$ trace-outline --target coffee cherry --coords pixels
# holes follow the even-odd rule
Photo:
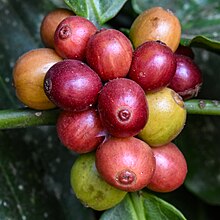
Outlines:
[[[147,187],[147,188],[157,192],[169,192],[173,191],[178,188],[182,185],[186,177],[187,171],[187,164],[184,156],[182,153],[174,143],[167,143],[169,144],[158,147],[152,149],[156,160],[156,168],[152,178],[150,182]]]
[[[80,61],[68,59],[57,63],[51,67],[48,71],[45,76],[44,85],[44,90],[49,99],[57,106],[64,110],[77,111],[81,111],[85,110],[89,108],[96,103],[99,91],[101,90],[102,86],[101,80],[97,74],[88,66],[84,63]]]
[[[34,49],[23,54],[16,62],[13,68],[13,86],[15,87],[16,93],[17,98],[24,104],[32,109],[43,110],[54,108],[55,106],[47,97],[44,92],[43,85],[44,78],[49,68],[56,63],[63,60],[62,58],[56,54],[56,53],[53,49],[45,48],[37,48],[39,49]]]
[[[176,92],[169,88],[165,87],[165,88],[156,92],[148,93],[146,97],[148,101],[149,113],[149,118],[147,123],[143,129],[138,135],[139,139],[140,138],[153,147],[163,145],[168,143],[178,136],[178,135],[182,130],[185,124],[186,118],[187,113],[182,98]]]
[[[145,126],[148,118],[148,110],[147,101],[143,89],[135,82],[129,79],[123,78],[117,78],[119,79],[114,79],[105,84],[103,88],[100,92],[98,99],[98,109],[100,114],[100,118],[103,125],[110,134],[116,137],[128,137],[133,136],[139,133],[141,129]]]
[[[63,144],[65,146],[69,149],[77,153],[86,153],[95,150],[98,145],[105,139],[106,134],[101,124],[98,113],[95,109],[90,109],[85,111],[79,112],[74,112],[62,111],[59,116],[56,125],[58,137]]]
[[[105,81],[116,78],[125,77],[129,70],[132,58],[132,46],[129,39],[121,32],[117,30],[113,29],[103,29],[98,32],[90,38],[87,44],[86,57],[87,62],[91,68],[95,70],[103,81]]]
[[[195,55],[191,47],[182,45],[180,44],[175,52],[175,54],[182,55],[189,57],[192,59],[194,59]]]
[[[40,29],[40,33],[41,39],[45,46],[50,48],[54,48],[54,34],[57,27],[61,21],[67,17],[72,16],[73,16],[73,12],[67,9],[61,8],[59,8],[49,12],[44,18],[41,23]]]
[[[80,60],[84,60],[85,56],[86,46],[87,42],[89,39],[97,30],[96,26],[90,21],[87,19],[83,17],[77,16],[70,16],[65,19],[61,21],[56,30],[54,36],[54,44],[56,52],[62,57],[65,58],[75,59]]]
[[[150,181],[154,172],[155,168],[155,159],[153,155],[152,150],[149,145],[142,141],[134,137],[124,138],[116,138],[112,137],[103,143],[97,148],[96,155],[96,166],[98,171],[105,181],[116,188],[131,192],[140,190],[145,187]]]
[[[168,85],[173,77],[176,69],[176,60],[174,54],[170,48],[160,42],[153,41],[149,41],[144,43],[134,51],[131,67],[129,72],[128,77],[138,83],[144,90],[146,92],[160,89]]]
[[[87,207],[100,211],[104,210],[109,209],[121,202],[127,193],[127,192],[117,189],[109,184],[101,178],[96,168],[95,163],[95,156],[94,151],[90,153],[84,154],[79,155],[79,156],[74,163],[71,170],[71,185],[74,192],[77,198]]]
[[[199,92],[203,82],[202,75],[201,71],[196,63],[190,58],[186,56],[180,55],[176,55],[177,67],[174,76],[171,81],[169,85],[169,87],[179,94],[184,100],[192,98],[198,95],[198,91]]]
[[[179,46],[181,34],[181,26],[179,20],[174,14],[174,13],[169,10],[166,10],[160,7],[154,7],[141,13],[134,21],[131,26],[130,31],[130,39],[131,39],[133,43],[135,48],[136,48],[142,44],[147,41],[160,41],[166,44],[174,52],[177,48]]]

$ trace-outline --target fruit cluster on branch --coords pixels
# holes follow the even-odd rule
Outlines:
[[[202,84],[202,75],[200,69],[193,60],[194,56],[193,52],[190,48],[180,45],[181,27],[179,19],[170,11],[157,6],[141,13],[134,21],[131,27],[129,37],[120,31],[112,28],[99,29],[88,19],[75,15],[67,9],[56,9],[45,16],[41,24],[41,38],[46,48],[40,48],[29,51],[21,56],[17,61],[13,69],[13,81],[18,99],[25,105],[33,109],[42,110],[57,108],[61,110],[56,123],[57,134],[62,144],[70,150],[80,155],[73,165],[71,172],[71,185],[77,197],[86,205],[97,210],[104,210],[112,207],[120,202],[128,192],[140,191],[146,188],[158,192],[170,192],[181,186],[187,176],[187,165],[183,154],[172,141],[180,134],[186,122],[186,111],[183,100],[191,99],[197,95]]]

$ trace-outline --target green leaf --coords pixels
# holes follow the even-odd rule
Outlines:
[[[26,129],[0,130],[0,219],[32,220],[41,220],[45,219],[54,220],[70,220],[74,219],[81,220],[94,220],[94,212],[90,209],[85,208],[75,196],[71,189],[69,175],[71,167],[77,155],[73,154],[62,145],[58,139],[54,126],[39,126]],[[0,73],[0,107],[3,118],[12,125],[15,119],[18,123],[18,127],[24,127],[26,123],[32,123],[39,115],[44,121],[45,117],[50,111],[41,114],[31,110],[20,109],[24,105],[18,101],[15,95],[15,91],[12,85],[12,68],[19,56],[28,51],[35,48],[43,47],[40,37],[39,27],[44,15],[58,5],[63,7],[65,6],[62,0],[15,0],[9,0],[7,1],[1,1],[0,12]],[[28,112],[29,121],[24,121],[17,118],[21,116],[26,118]],[[48,122],[54,121],[56,115],[50,114]],[[19,108],[18,112],[6,109]],[[8,121],[8,117],[12,118]]]
[[[209,204],[216,205],[220,205],[220,180],[219,176],[220,172],[220,162],[219,157],[220,153],[219,142],[220,116],[210,116],[188,115],[188,119],[184,128],[180,135],[176,140],[177,146],[180,147],[186,158],[188,166],[188,172],[185,184],[188,189],[199,198]],[[196,53],[196,61],[202,70],[204,83],[198,97],[200,99],[208,97],[216,101],[219,97],[219,84],[217,83],[220,79],[219,68],[220,56],[200,49]]]
[[[127,0],[119,0],[115,1],[107,0],[64,0],[67,5],[72,9],[75,14],[81,16],[85,17],[91,21],[97,26],[100,27],[116,15],[120,10]]]
[[[145,10],[152,7],[156,6],[160,6],[166,9],[166,8],[172,10],[180,20],[182,28],[182,42],[186,45],[196,47],[201,47],[213,51],[220,53],[220,24],[219,26],[220,20],[220,7],[219,2],[213,0],[195,1],[192,0],[188,1],[175,1],[167,0],[163,1],[155,0],[157,1],[141,0],[132,0],[132,5],[134,9],[138,14]]]
[[[220,41],[217,41],[210,38],[208,38],[204,36],[197,36],[192,39],[181,39],[181,43],[186,46],[194,47],[198,47],[203,48],[207,50],[214,51],[212,52],[220,53]]]
[[[161,220],[171,220],[169,219],[176,220],[185,220],[185,218],[180,211],[178,211],[175,207],[163,200],[159,198],[152,194],[145,192],[141,192],[140,194],[138,193],[128,193],[122,203],[111,209],[106,211],[101,217],[100,220],[119,220],[123,219],[136,220],[156,220],[154,219]]]
[[[219,176],[220,170],[220,163],[219,156],[220,152],[218,138],[219,140],[219,132],[220,117],[202,116],[194,115],[196,116],[188,116],[188,120],[186,125],[183,131],[179,137],[176,141],[177,145],[180,147],[186,158],[188,166],[188,171],[187,178],[185,184],[188,189],[196,195],[202,200],[210,204],[215,205],[220,205],[220,180]]]
[[[1,142],[0,147],[0,183],[1,187],[0,196],[0,219],[21,219],[23,220],[32,218],[33,220],[38,219],[45,219],[43,218],[53,219],[60,215],[60,208],[56,200],[53,195],[48,192],[42,187],[43,183],[40,177],[39,172],[41,165],[39,164],[37,170],[33,164],[33,159],[31,155],[30,148],[25,151],[19,151],[21,150],[12,146],[16,143],[16,139],[12,140],[6,137],[7,132],[1,132],[0,135]],[[18,138],[16,133],[13,138]],[[54,205],[57,209],[53,211]]]
[[[86,219],[93,220],[93,213],[84,207],[73,194],[71,188],[69,181],[69,175],[72,164],[77,156],[75,155],[71,155],[59,142],[56,136],[54,136],[55,131],[53,127],[37,127],[30,130],[25,129],[0,131],[0,137],[1,141],[0,146],[0,182],[1,186],[0,199],[1,203],[0,208],[0,219],[31,219],[35,220],[48,219],[54,220],[55,219],[61,220],[65,219],[69,220],[74,219]]]

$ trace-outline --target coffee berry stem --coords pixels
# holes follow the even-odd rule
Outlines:
[[[219,100],[215,100],[199,99],[193,99],[183,102],[185,103],[185,107],[187,111],[188,114],[192,114],[209,115],[220,115],[220,102]]]
[[[0,110],[0,129],[24,128],[26,127],[46,125],[54,125],[56,122],[59,113],[59,109],[48,110],[38,111],[40,110],[35,110],[28,108],[19,108],[21,109],[16,109]],[[192,99],[184,102],[188,114],[212,115],[220,115],[220,101],[215,100],[197,99]]]
[[[48,125],[54,125],[57,119],[59,113],[59,109],[47,110],[39,111],[28,108],[22,108],[18,109],[14,109],[0,110],[0,129],[7,129],[20,128],[24,128],[33,126]]]

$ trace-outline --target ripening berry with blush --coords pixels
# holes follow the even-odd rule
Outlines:
[[[139,139],[134,137],[124,138],[116,138],[112,137],[105,141],[99,146],[96,151],[96,167],[101,176],[106,182],[115,187],[122,190],[130,192],[137,191],[142,189],[148,185],[153,175],[155,168],[155,159],[151,147],[143,141]]]
[[[127,192],[116,188],[107,183],[100,175],[96,168],[95,163],[95,153],[93,152],[84,154],[80,154],[75,161],[72,166],[70,174],[70,181],[74,194],[81,202],[84,206],[89,207],[95,210],[101,211],[112,208],[121,202],[127,193]]]
[[[17,60],[13,68],[13,86],[14,86],[17,98],[26,106],[33,109],[42,110],[51,109],[56,107],[53,102],[51,102],[45,94],[43,86],[44,84],[44,79],[47,72],[54,64],[63,60],[53,49],[47,48],[38,48],[29,51],[23,54]]]
[[[85,56],[86,46],[87,42],[89,39],[97,30],[96,26],[90,21],[87,19],[83,17],[77,16],[70,16],[65,19],[61,21],[56,30],[54,36],[54,46],[56,51],[61,57],[66,58],[81,60],[84,60]]]
[[[153,148],[152,149],[154,156],[156,160],[156,168],[152,178],[150,182],[147,187],[147,188],[157,192],[170,192],[175,190],[181,186],[183,184],[187,174],[187,163],[183,154],[179,149],[174,143],[171,142],[167,144],[159,147]]]
[[[180,134],[185,125],[187,113],[182,97],[177,93],[171,89],[166,87],[156,92],[147,93],[146,96],[148,103],[149,112],[149,116],[148,121],[145,126],[138,135],[139,138],[143,140],[147,143],[152,147],[157,147],[166,144],[170,142]]]
[[[56,30],[57,27],[61,21],[67,17],[72,16],[74,15],[73,11],[63,8],[57,8],[57,9],[50,11],[43,19],[41,23],[40,29],[40,33],[41,39],[43,43],[46,47],[53,48],[54,48],[54,34]]]
[[[57,133],[60,140],[63,145],[69,149],[77,153],[86,153],[95,150],[98,145],[104,140],[106,136],[106,132],[105,132],[100,120],[97,109],[92,108],[84,111],[79,112],[69,111],[62,111],[59,115],[56,125]]]
[[[131,64],[132,58],[132,46],[130,40],[121,32],[117,30],[113,29],[102,29],[90,38],[87,44],[86,56],[86,60],[90,67],[94,69],[103,81],[107,81],[116,78],[121,78],[126,76],[129,70]]]
[[[139,14],[132,24],[131,26],[129,35],[131,40],[132,41],[135,48],[136,48],[145,42],[150,41],[160,41],[164,43],[165,43],[174,53],[179,45],[181,37],[181,26],[180,22],[178,18],[171,10],[160,7],[153,7],[151,8],[146,10]]]

